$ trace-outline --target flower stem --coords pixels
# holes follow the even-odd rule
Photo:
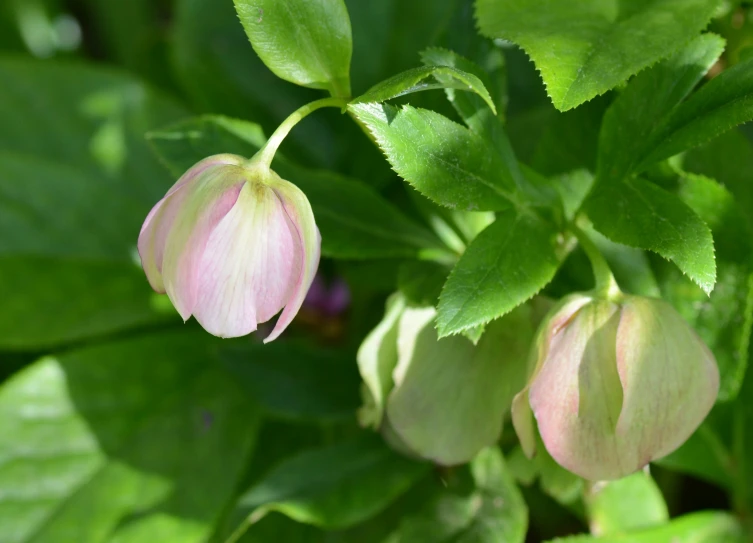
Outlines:
[[[264,507],[260,507],[247,516],[227,539],[225,543],[235,543],[247,532],[250,527],[263,518],[269,513],[269,509]]]
[[[600,251],[594,243],[581,229],[572,224],[571,229],[589,259],[591,263],[596,283],[595,290],[598,294],[603,295],[610,299],[619,296],[621,292],[611,271],[606,261]]]
[[[264,164],[270,168],[273,159],[280,145],[285,138],[294,126],[311,113],[321,108],[328,107],[335,107],[342,108],[347,104],[348,100],[344,98],[336,97],[330,97],[311,102],[301,107],[294,112],[283,121],[269,138],[266,143],[253,158],[255,162]]]

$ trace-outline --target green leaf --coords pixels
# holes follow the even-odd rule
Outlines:
[[[474,485],[470,492],[461,492],[451,487],[429,504],[422,513],[404,519],[399,529],[384,543],[522,543],[525,539],[528,522],[528,513],[526,504],[517,487],[500,451],[495,448],[489,448],[480,452],[470,465]]]
[[[622,479],[594,485],[586,497],[591,534],[599,536],[626,533],[662,525],[670,519],[667,506],[660,490],[649,474],[644,472],[638,472]]]
[[[213,360],[204,335],[197,337],[183,333],[156,335],[85,348],[42,359],[18,373],[0,388],[0,486],[4,490],[0,505],[0,532],[7,543],[71,540],[80,543],[99,543],[105,540],[133,542],[157,539],[166,543],[204,542],[227,506],[252,450],[260,418],[257,409],[249,403]]]
[[[301,105],[319,98],[321,93],[282,80],[270,72],[251,48],[231,1],[191,0],[175,0],[174,19],[171,23],[170,58],[178,84],[199,112],[209,112],[250,119],[259,124],[269,133],[284,119]],[[298,125],[285,141],[287,145],[314,163],[326,164],[336,146],[336,136],[324,118],[317,115]]]
[[[509,103],[508,86],[508,69],[502,48],[478,34],[472,11],[467,4],[459,3],[442,47],[431,46],[421,51],[421,60],[425,65],[446,66],[454,67],[477,76],[489,91],[496,108],[496,115],[504,124]],[[459,95],[449,88],[446,92],[448,99]]]
[[[563,210],[565,217],[569,220],[573,220],[581,208],[592,188],[594,183],[594,176],[590,171],[583,169],[578,169],[557,176],[552,179],[552,183],[559,194],[563,204]]]
[[[440,337],[454,334],[504,315],[533,296],[552,279],[560,263],[555,240],[557,233],[553,227],[529,212],[517,213],[510,211],[498,214],[497,220],[483,231],[469,246],[453,270],[440,296],[437,323]]]
[[[132,72],[157,83],[168,89],[173,82],[169,64],[167,42],[161,35],[159,5],[151,0],[135,0],[114,4],[104,4],[96,0],[84,0],[84,4],[86,12],[82,14],[97,31],[98,41],[106,51],[107,56],[127,68]]]
[[[443,67],[462,71],[476,78],[484,85],[484,89],[491,87],[491,80],[488,74],[480,66],[451,50],[435,47],[431,47],[421,52],[421,59],[427,68],[439,69]],[[469,122],[476,116],[486,116],[490,113],[494,113],[494,117],[501,121],[496,107],[491,107],[489,112],[481,105],[488,102],[484,96],[477,92],[477,96],[455,93],[455,87],[447,86],[446,91],[447,98],[453,105],[466,124],[473,128],[473,122]],[[440,83],[451,83],[450,74],[445,74],[438,72],[436,76]],[[478,98],[484,99],[483,104]]]
[[[445,207],[435,203],[416,191],[409,191],[408,195],[413,203],[424,222],[428,224],[434,232],[442,241],[446,247],[457,253],[462,253],[468,243],[474,239],[480,232],[495,220],[495,213],[490,211],[482,212],[464,211]]]
[[[746,220],[745,214],[738,204],[735,196],[722,184],[713,179],[701,175],[682,172],[679,181],[677,193],[682,200],[701,217],[711,229],[716,241],[716,258],[739,264],[748,264],[753,263],[753,229]]]
[[[466,93],[456,93],[454,88],[449,87],[445,90],[448,99],[465,123],[470,129],[486,139],[500,157],[506,169],[504,177],[513,179],[518,186],[524,186],[525,181],[521,172],[510,142],[504,129],[501,118],[497,115],[495,109],[488,109],[485,103],[477,96]],[[449,50],[438,48],[431,48],[422,52],[422,61],[426,64],[432,66],[443,66],[459,69],[476,76],[481,81],[489,81],[489,76],[479,66],[467,59]],[[447,76],[439,75],[437,77],[441,83],[449,83]]]
[[[267,414],[283,419],[323,421],[351,420],[359,404],[358,387],[360,380],[350,354],[327,349],[319,349],[307,344],[291,342],[277,342],[269,345],[235,345],[221,351],[221,358],[236,377],[238,383],[246,389]]]
[[[678,49],[698,34],[708,23],[717,5],[716,0],[669,0],[632,2],[628,3],[617,0],[588,0],[575,3],[565,3],[555,0],[476,0],[476,14],[481,32],[491,38],[507,39],[521,46],[531,58],[540,72],[554,106],[563,111],[577,106],[615,87],[636,73]]]
[[[526,196],[533,206],[555,208],[561,207],[554,192],[546,183],[539,183],[543,178],[536,172],[518,163],[510,141],[505,131],[501,117],[494,114],[478,96],[468,93],[457,93],[451,88],[447,88],[446,96],[458,114],[470,129],[484,139],[495,155],[494,159],[499,161],[497,167],[504,167],[499,176],[506,181],[511,183]],[[484,82],[489,80],[488,74],[473,62],[449,50],[438,48],[431,48],[422,52],[422,61],[428,65],[457,67],[475,75]],[[438,76],[439,81],[445,81],[446,77]]]
[[[322,237],[322,251],[325,256],[350,259],[415,257],[424,250],[442,249],[442,245],[432,233],[416,223],[369,186],[355,179],[342,176],[330,171],[305,169],[279,159],[273,163],[273,168],[284,178],[296,184],[307,196],[312,206]]]
[[[712,345],[724,374],[737,374],[746,364],[747,357],[741,354],[744,343],[740,341],[748,335],[752,284],[748,278],[751,270],[750,247],[753,237],[750,233],[753,229],[753,186],[750,182],[750,177],[753,173],[753,155],[750,142],[739,131],[733,130],[702,147],[685,154],[684,168],[713,177],[724,187],[713,184],[726,195],[712,199],[708,217],[700,207],[698,211],[704,219],[708,221],[719,244],[718,252],[720,283],[718,298],[713,294],[709,304],[703,304],[701,313],[708,310],[708,317],[696,321],[702,328],[709,327],[712,332],[703,339],[720,347]],[[723,383],[722,388],[734,396],[736,385],[728,388]],[[701,192],[699,198],[693,198],[693,202],[702,201],[703,196]],[[720,318],[718,325],[714,320],[716,316]]]
[[[306,87],[329,90],[333,96],[350,97],[349,71],[352,52],[351,27],[347,9],[343,0],[234,0],[237,13],[255,51],[271,71],[284,80]]]
[[[719,401],[729,401],[737,396],[748,365],[748,350],[753,319],[753,233],[750,226],[732,195],[724,187],[713,180],[696,174],[682,174],[677,195],[708,224],[716,241],[717,283],[710,297],[690,285],[687,280],[670,267],[661,270],[660,283],[663,297],[672,303],[697,332],[714,354],[720,371]]]
[[[516,200],[516,184],[509,176],[507,167],[489,143],[474,133],[435,112],[406,106],[399,109],[385,104],[368,104],[349,105],[350,111],[370,130],[395,171],[420,192],[435,202],[448,207],[471,211],[479,211],[508,209]]]
[[[138,268],[135,247],[142,220],[174,181],[156,161],[143,138],[145,131],[161,123],[172,122],[185,114],[183,109],[137,80],[115,72],[78,63],[38,62],[30,60],[0,58],[0,75],[8,83],[0,86],[0,215],[3,299],[13,302],[5,307],[0,345],[15,349],[38,349],[164,321],[153,301],[158,303]]]
[[[735,486],[736,482],[731,474],[735,469],[733,465],[735,461],[727,449],[726,445],[713,425],[713,420],[716,413],[713,409],[711,415],[682,446],[669,455],[657,461],[660,466],[676,471],[690,474],[701,479],[732,490]]]
[[[144,134],[149,130],[178,120],[186,115],[186,111],[176,103],[133,78],[115,71],[77,62],[43,62],[26,59],[0,57],[0,78],[7,83],[0,86],[0,151],[38,157],[92,174],[99,178],[99,185],[109,186],[116,185],[141,202],[146,211],[161,197],[174,181],[164,172],[144,141]]]
[[[4,2],[0,7],[0,46],[5,51],[11,51],[17,53],[24,53],[28,52],[26,44],[19,28],[18,13],[19,4],[8,2]],[[23,4],[19,6],[23,9]]]
[[[408,460],[390,451],[378,436],[364,435],[359,438],[329,446],[304,452],[284,460],[239,498],[239,506],[279,511],[295,520],[331,529],[344,528],[358,523],[381,511],[392,501],[407,490],[428,469],[428,465]]]
[[[745,216],[751,228],[753,228],[753,185],[750,181],[753,176],[753,147],[748,139],[738,130],[731,130],[707,144],[686,153],[684,157],[683,167],[686,171],[705,175],[722,183],[733,196],[739,209]]]
[[[708,294],[713,289],[716,279],[716,269],[713,238],[707,225],[691,209],[675,196],[665,191],[654,184],[641,179],[634,179],[618,183],[606,183],[596,188],[586,203],[586,210],[596,229],[613,241],[633,247],[649,249],[672,261],[689,277]]]
[[[443,264],[430,261],[409,261],[401,264],[398,276],[398,288],[410,303],[421,306],[433,306],[437,304],[443,286],[450,272],[450,268]]]
[[[311,203],[322,238],[323,255],[340,258],[379,258],[415,256],[421,249],[440,247],[439,241],[429,232],[412,221],[367,185],[355,179],[345,178],[329,171],[305,169],[285,159],[279,153],[272,166],[278,174],[302,188]],[[176,177],[204,157],[219,153],[231,153],[247,156],[253,156],[264,143],[265,139],[259,126],[249,122],[217,116],[205,116],[191,119],[149,134],[149,140],[157,152]]]
[[[406,492],[395,500],[383,511],[367,520],[347,529],[334,531],[296,522],[288,517],[275,511],[271,511],[260,520],[251,525],[241,538],[237,539],[237,543],[267,543],[279,541],[286,543],[385,543],[385,539],[395,530],[402,518],[417,511],[430,499],[443,489],[443,481],[433,473],[428,473]],[[248,515],[234,516],[231,526],[236,526]],[[217,537],[210,543],[226,543],[226,537]],[[243,511],[236,508],[236,512]]]
[[[676,543],[742,543],[746,540],[738,520],[732,515],[726,512],[704,511],[686,515],[678,518],[663,526],[629,534],[600,537],[596,538],[588,535],[559,538],[550,541],[549,543],[665,543],[669,542]]]
[[[598,137],[604,112],[611,101],[605,97],[595,99],[575,109],[560,113],[548,103],[543,107],[534,108],[511,117],[506,127],[515,150],[520,160],[545,176],[554,176],[566,174],[577,170],[595,172]]]
[[[146,136],[154,151],[174,177],[179,176],[204,157],[223,152],[251,157],[266,143],[266,137],[261,127],[255,123],[217,115],[205,115],[184,120],[150,132]]]
[[[492,112],[496,113],[496,107],[489,93],[481,79],[475,75],[454,67],[444,66],[421,66],[402,72],[376,84],[363,94],[354,99],[351,104],[375,102],[380,103],[397,97],[416,92],[433,89],[457,89],[472,92],[481,97]],[[434,79],[433,83],[430,78]]]
[[[420,51],[430,45],[436,44],[453,20],[453,15],[458,3],[457,0],[438,0],[428,3],[423,0],[381,0],[377,2],[365,2],[361,0],[345,0],[349,11],[353,29],[354,43],[353,61],[351,70],[354,87],[359,94],[378,81],[415,66]]]
[[[599,139],[597,183],[617,182],[630,175],[637,165],[663,141],[663,120],[694,88],[721,54],[724,48],[724,40],[712,34],[707,34],[698,37],[676,54],[636,76],[608,109],[604,117]]]
[[[659,128],[653,141],[657,144],[637,168],[642,169],[654,163],[706,142],[735,126],[753,119],[753,57],[726,70],[706,84],[672,112]]]
[[[130,264],[142,221],[150,208],[134,197],[131,190],[124,184],[106,182],[89,172],[43,158],[0,150],[0,229],[5,233],[0,239],[0,255],[22,255],[96,259]]]
[[[3,301],[3,309],[0,313],[0,349],[34,351],[111,333],[116,331],[178,320],[177,315],[166,296],[153,293],[145,282],[144,273],[138,266],[96,260],[64,259],[46,257],[0,256],[0,297]]]

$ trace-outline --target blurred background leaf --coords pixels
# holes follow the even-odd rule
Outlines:
[[[207,337],[182,334],[151,335],[44,357],[0,387],[0,486],[0,531],[7,542],[56,541],[100,542],[104,540],[141,541],[157,537],[162,542],[204,541],[222,514],[255,443],[260,420],[260,410],[244,396],[228,374],[212,357]]]
[[[0,346],[17,349],[37,349],[139,326],[163,322],[174,313],[149,290],[137,266],[135,244],[143,217],[173,181],[151,153],[144,139],[145,131],[186,115],[182,107],[133,77],[76,62],[47,62],[43,64],[19,58],[0,59],[0,74],[5,83],[0,89],[0,223],[4,233],[0,251],[0,291],[9,302],[4,308],[0,330]]]

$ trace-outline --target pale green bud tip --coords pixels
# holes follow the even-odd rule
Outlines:
[[[695,431],[713,406],[719,389],[718,369],[713,355],[694,332],[671,306],[662,300],[627,295],[619,301],[591,300],[582,296],[569,299],[542,327],[537,367],[527,389],[516,400],[514,421],[521,439],[531,453],[532,426],[526,417],[527,405],[522,405],[527,395],[546,449],[559,464],[586,479],[605,480],[621,478],[674,451]]]
[[[309,202],[299,189],[267,168],[234,155],[216,155],[202,160],[186,172],[148,214],[139,235],[138,248],[144,270],[151,285],[157,292],[166,292],[185,321],[193,315],[208,332],[221,337],[235,337],[248,334],[282,310],[281,315],[266,342],[275,339],[290,323],[297,313],[313,280],[320,257],[320,237]]]

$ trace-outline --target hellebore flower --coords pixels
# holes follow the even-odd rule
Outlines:
[[[477,344],[462,335],[438,339],[434,321],[437,311],[432,307],[409,307],[399,294],[390,298],[384,319],[366,338],[358,352],[358,364],[364,383],[363,389],[365,404],[359,413],[361,424],[379,429],[389,444],[402,453],[430,460],[442,465],[454,465],[469,461],[482,449],[495,443],[500,437],[505,413],[509,408],[513,395],[525,385],[528,349],[536,329],[530,306],[522,306],[510,314],[489,324]]]
[[[559,464],[576,474],[590,480],[608,480],[621,478],[674,451],[695,431],[713,406],[719,389],[719,373],[714,357],[698,336],[669,304],[658,299],[620,294],[611,300],[576,294],[564,299],[540,328],[536,343],[537,363],[528,385],[514,400],[512,411],[514,425],[526,454],[533,456],[535,445],[533,413],[545,448]]]
[[[234,337],[246,335],[284,309],[266,342],[276,339],[295,317],[314,278],[320,255],[320,237],[309,202],[296,186],[282,179],[265,165],[233,155],[225,154],[208,157],[190,168],[152,209],[145,220],[138,241],[138,249],[146,276],[155,291],[167,294],[184,320],[193,315],[208,332],[221,337]]]

